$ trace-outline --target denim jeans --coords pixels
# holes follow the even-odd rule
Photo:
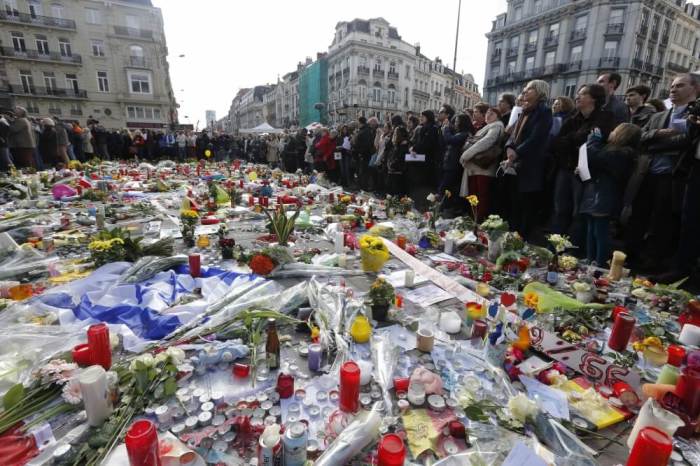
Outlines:
[[[587,231],[587,238],[586,245],[587,259],[590,261],[595,261],[599,267],[604,267],[610,255],[610,218],[607,216],[598,216],[586,215]]]

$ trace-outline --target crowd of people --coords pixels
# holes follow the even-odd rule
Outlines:
[[[480,103],[459,113],[447,103],[435,114],[432,110],[393,116],[390,121],[359,117],[356,122],[334,128],[301,129],[279,135],[239,136],[204,132],[108,131],[91,117],[86,126],[57,119],[31,120],[20,106],[0,119],[0,163],[5,171],[12,165],[22,167],[62,166],[73,160],[136,158],[141,160],[206,158],[219,161],[240,158],[276,166],[288,171],[320,172],[343,187],[383,195],[410,196],[419,210],[428,209],[428,194],[437,193],[444,217],[471,213],[465,197],[475,194],[479,200],[476,213],[479,222],[491,214],[499,214],[527,240],[535,241],[544,231],[569,235],[581,256],[604,267],[616,242],[628,253],[628,264],[638,271],[657,275],[659,281],[670,282],[691,274],[700,253],[700,118],[700,77],[683,73],[672,82],[668,101],[650,99],[650,88],[640,84],[624,90],[624,100],[617,96],[621,80],[618,73],[607,73],[579,88],[574,98],[550,96],[548,83],[537,79],[528,83],[520,95],[502,94],[496,106]]]

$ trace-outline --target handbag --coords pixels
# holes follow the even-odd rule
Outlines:
[[[503,150],[498,141],[497,142],[487,149],[475,155],[471,160],[474,164],[483,169],[487,169],[500,159]]]

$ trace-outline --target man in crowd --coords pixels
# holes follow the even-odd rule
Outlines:
[[[359,128],[353,142],[352,146],[358,165],[358,179],[361,189],[366,190],[370,190],[369,181],[369,162],[370,158],[374,152],[374,130],[369,126],[365,117],[358,117]]]
[[[621,83],[621,76],[617,73],[612,73],[607,73],[599,76],[597,83],[605,88],[607,97],[605,105],[602,108],[602,110],[611,112],[614,116],[616,125],[625,122],[629,121],[628,107],[615,96],[615,92]]]
[[[498,103],[498,108],[501,113],[501,120],[505,128],[507,127],[511,116],[511,112],[515,104],[515,95],[507,93],[505,93],[500,96]]]
[[[641,127],[643,127],[648,121],[652,114],[656,112],[654,108],[645,104],[651,92],[650,88],[645,85],[641,84],[627,89],[625,96],[625,103],[627,106],[630,117],[629,122]]]

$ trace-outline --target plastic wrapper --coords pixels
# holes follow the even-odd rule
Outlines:
[[[19,277],[25,274],[30,273],[34,274],[48,271],[48,265],[56,259],[52,257],[47,257],[42,253],[32,248],[25,248],[19,247],[15,241],[5,232],[0,235],[0,280],[4,280]]]
[[[375,379],[382,389],[384,402],[388,413],[392,413],[392,398],[389,391],[393,385],[393,375],[400,353],[400,348],[390,340],[388,335],[379,335],[375,334],[372,338],[372,358],[374,366],[375,375]]]
[[[296,263],[291,263],[282,265],[269,274],[268,278],[274,279],[295,278],[311,278],[315,276],[354,276],[363,275],[364,272],[356,270],[350,270],[342,268],[314,264]]]
[[[469,452],[464,452],[453,455],[433,463],[433,466],[483,466],[501,464],[505,459],[507,455],[502,452],[479,452],[471,451]]]
[[[540,412],[537,416],[534,423],[535,431],[539,440],[545,444],[556,456],[558,466],[595,466],[599,463],[593,458],[597,452],[586,445],[574,434],[567,429],[557,421]]]
[[[549,312],[555,309],[573,310],[586,309],[603,309],[613,307],[610,305],[592,303],[583,303],[551,288],[546,284],[539,282],[533,282],[524,287],[523,295],[530,293],[535,293],[538,297],[537,311],[542,312]]]
[[[336,439],[315,462],[315,466],[336,466],[345,464],[349,464],[351,459],[372,442],[376,441],[379,435],[379,430],[382,420],[382,412],[380,409],[380,403],[375,403],[371,411],[361,415],[345,428]]]

